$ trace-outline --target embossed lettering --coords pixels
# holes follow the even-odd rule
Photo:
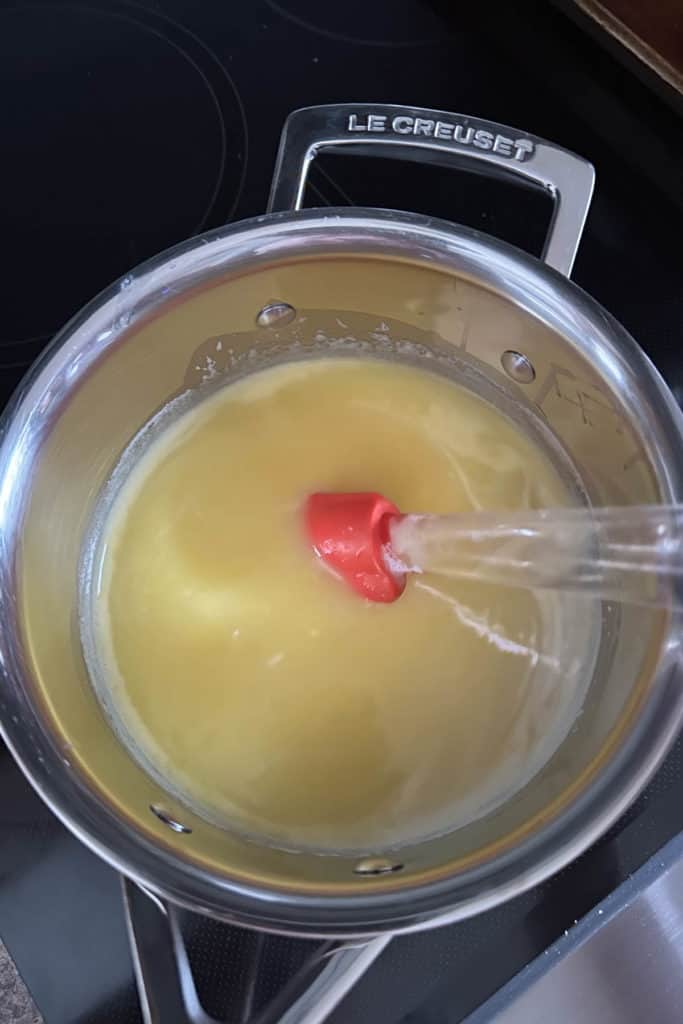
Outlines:
[[[401,115],[394,118],[392,122],[392,127],[395,132],[402,134],[407,134],[412,133],[413,127],[413,117]]]
[[[551,393],[558,398],[578,409],[584,426],[604,430],[605,422],[609,423],[617,434],[623,434],[624,428],[622,416],[609,397],[599,385],[581,380],[571,371],[555,364],[551,364],[546,377],[540,387],[535,399],[540,408]]]
[[[474,133],[474,129],[470,127],[466,127],[460,124],[457,124],[454,129],[454,140],[466,145],[471,143]]]
[[[473,146],[481,150],[492,151],[502,157],[521,162],[527,160],[535,151],[534,143],[528,138],[512,139],[484,128],[469,125],[402,114],[389,119],[387,115],[375,113],[364,114],[352,113],[347,118],[347,132],[383,133],[389,131],[397,134],[430,137],[446,141],[452,141],[462,146]]]
[[[414,124],[413,133],[416,135],[422,135],[431,136],[434,128],[434,121],[429,119],[416,118]]]
[[[347,131],[367,131],[367,125],[358,122],[358,116],[355,114],[350,114],[348,120]]]
[[[513,140],[510,139],[499,134],[497,134],[494,141],[493,147],[493,151],[505,156],[512,156]]]
[[[473,145],[484,150],[488,150],[492,148],[494,137],[492,133],[482,129],[475,131]]]
[[[639,449],[626,459],[623,464],[623,471],[625,472],[629,471],[632,467],[640,461],[645,462],[645,456],[643,451]]]
[[[534,152],[534,145],[529,139],[518,139],[514,141],[514,159],[518,161],[522,162]]]

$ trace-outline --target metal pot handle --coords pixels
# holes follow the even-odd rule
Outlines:
[[[449,165],[470,161],[496,176],[515,176],[524,178],[544,188],[554,200],[554,210],[542,256],[545,262],[569,277],[581,237],[594,186],[594,168],[589,162],[562,148],[538,137],[486,120],[440,111],[393,105],[344,104],[311,107],[294,111],[286,121],[281,138],[268,207],[269,212],[301,208],[307,175],[313,159],[324,150],[344,151],[347,147],[362,155],[388,156]]]
[[[206,1013],[201,1004],[195,985],[176,910],[173,906],[121,875],[124,912],[144,1024],[225,1024]],[[321,1024],[382,952],[391,939],[389,933],[369,939],[346,943],[329,940],[317,944],[311,955],[269,1004],[255,1015],[243,1005],[240,1019],[251,1024]],[[252,964],[254,985],[259,963]]]

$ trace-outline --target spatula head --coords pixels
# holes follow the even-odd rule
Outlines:
[[[372,601],[388,603],[396,600],[405,589],[405,573],[396,572],[389,568],[385,557],[390,538],[390,524],[401,514],[395,505],[381,495],[373,492],[343,493],[320,493],[309,495],[305,507],[305,520],[308,537],[317,555],[358,594]]]

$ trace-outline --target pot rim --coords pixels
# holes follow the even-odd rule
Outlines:
[[[640,736],[633,729],[596,778],[568,808],[510,851],[471,870],[436,882],[356,895],[301,895],[250,886],[202,870],[130,828],[84,784],[77,787],[47,728],[21,683],[21,667],[6,638],[0,637],[0,669],[5,685],[0,693],[0,732],[28,781],[65,826],[105,861],[146,888],[175,903],[244,925],[288,933],[316,935],[365,935],[387,930],[407,932],[453,922],[491,907],[539,883],[577,856],[614,822],[649,780],[674,740],[683,719],[683,673],[677,659],[678,631],[671,620],[661,646],[665,654],[640,713]],[[683,501],[683,418],[659,373],[626,331],[578,286],[531,255],[476,230],[417,214],[357,208],[343,208],[270,214],[212,230],[155,255],[96,296],[61,329],[26,374],[0,419],[0,542],[0,605],[7,607],[6,621],[13,622],[13,545],[5,543],[16,497],[12,488],[22,454],[21,445],[43,383],[49,383],[73,355],[100,324],[114,322],[111,314],[137,296],[142,288],[161,305],[163,288],[180,274],[178,264],[194,265],[199,275],[216,255],[225,271],[239,265],[239,257],[253,267],[268,258],[290,255],[295,242],[302,260],[311,255],[311,242],[343,252],[339,243],[376,241],[375,252],[437,268],[477,271],[479,281],[551,325],[586,353],[588,341],[600,350],[601,368],[615,379],[636,382],[644,431],[652,434],[659,457],[656,473],[669,501]],[[106,345],[115,344],[130,325],[127,320],[110,333]],[[90,354],[91,364],[103,352]],[[85,358],[79,374],[88,372]]]

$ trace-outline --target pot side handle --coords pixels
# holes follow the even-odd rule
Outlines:
[[[126,877],[121,876],[124,911],[135,976],[144,1024],[225,1024],[207,1013],[201,1005],[181,928],[177,908]],[[254,1013],[254,997],[264,955],[265,932],[255,933],[255,947],[248,968],[249,975],[242,994],[239,1019],[255,1024],[322,1024],[383,951],[392,938],[388,933],[356,941],[312,940],[310,954],[266,1006]]]
[[[571,152],[540,138],[503,125],[473,117],[440,111],[394,105],[354,104],[334,104],[298,109],[289,116],[282,132],[268,207],[268,212],[301,209],[310,162],[322,151],[350,152],[364,155],[394,157],[450,166],[467,164],[497,177],[521,177],[547,191],[555,203],[542,257],[546,263],[566,276],[570,275],[593,193],[595,174],[592,164]]]

